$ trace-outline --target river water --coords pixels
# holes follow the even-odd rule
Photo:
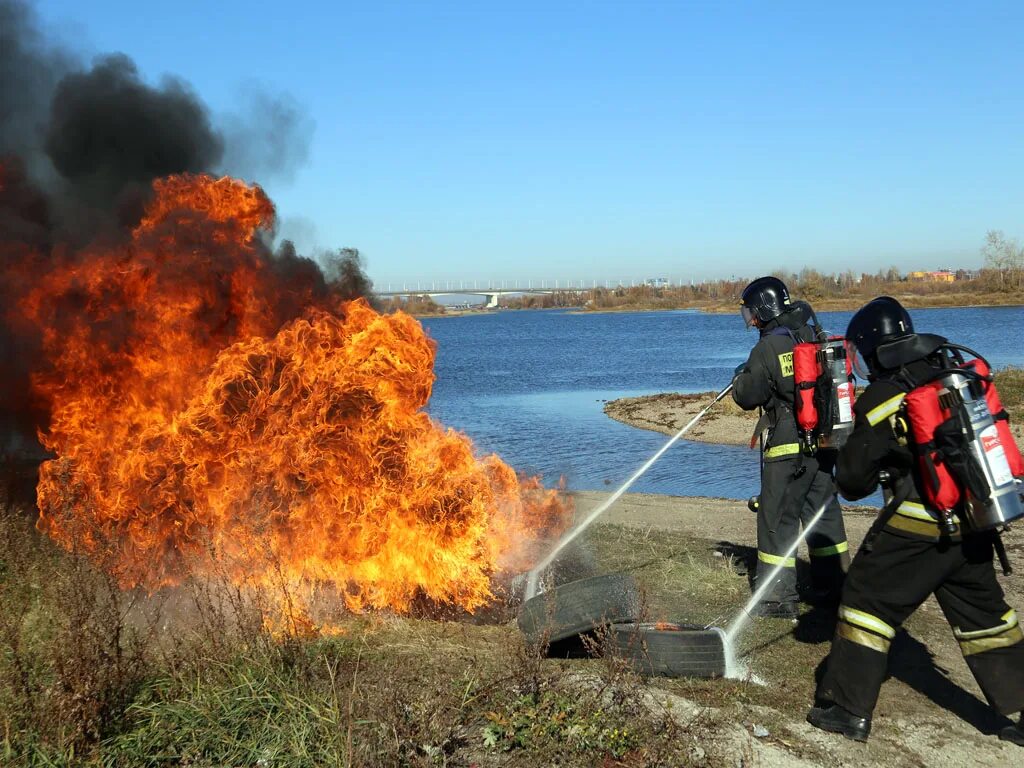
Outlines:
[[[563,476],[569,490],[614,490],[669,438],[664,435],[630,427],[608,418],[601,409],[605,400],[663,392],[700,392],[723,389],[758,338],[755,331],[746,331],[739,316],[680,311],[606,314],[551,310],[547,311],[513,311],[422,320],[425,327],[438,344],[435,385],[429,411],[433,418],[470,436],[481,453],[495,452],[519,471],[542,475],[546,484],[553,485]],[[635,491],[675,495],[699,495],[743,499],[758,491],[757,453],[741,447],[711,445],[680,440],[634,487]],[[986,356],[994,367],[1024,366],[1024,307],[913,310],[917,330],[941,334]],[[825,328],[842,333],[852,312],[820,313]]]

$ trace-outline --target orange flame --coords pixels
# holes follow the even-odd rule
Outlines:
[[[342,303],[316,282],[282,283],[258,235],[274,223],[273,205],[258,186],[203,176],[175,176],[154,183],[155,197],[129,240],[113,249],[94,246],[40,277],[20,308],[39,329],[51,367],[34,375],[34,389],[49,404],[50,422],[40,439],[58,458],[42,465],[39,487],[40,527],[65,547],[83,549],[110,566],[123,584],[157,587],[226,565],[237,577],[279,576],[302,583],[334,585],[353,609],[389,607],[403,612],[419,596],[473,610],[491,598],[491,578],[498,569],[528,567],[530,548],[565,525],[569,509],[561,495],[517,474],[494,455],[478,459],[468,437],[434,423],[424,411],[433,385],[434,345],[416,320],[402,313],[380,316],[363,299]]]

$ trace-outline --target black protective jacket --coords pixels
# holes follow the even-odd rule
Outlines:
[[[1024,637],[1015,611],[1007,604],[994,572],[992,536],[982,533],[961,536],[959,521],[954,535],[947,534],[940,525],[938,512],[921,501],[921,474],[905,438],[903,403],[905,394],[925,382],[944,365],[919,356],[903,363],[901,368],[872,382],[855,402],[855,429],[837,455],[837,482],[845,497],[859,499],[877,489],[883,469],[893,478],[887,484],[893,496],[854,559],[844,585],[833,644],[818,691],[819,701],[836,703],[859,717],[871,717],[889,668],[889,649],[901,626],[929,596],[934,595],[952,629],[967,664],[990,705],[1000,714],[1017,713],[1024,707]]]
[[[743,369],[734,380],[733,399],[744,411],[761,407],[765,412],[757,430],[767,429],[764,451],[765,462],[795,458],[800,452],[799,435],[794,411],[795,389],[793,370],[793,349],[796,343],[814,341],[814,330],[807,325],[805,316],[795,309],[771,321],[760,329],[760,339],[752,350]]]
[[[844,498],[856,500],[872,494],[880,486],[880,472],[889,474],[889,479],[884,485],[888,497],[899,502],[884,514],[885,528],[896,534],[937,541],[947,535],[941,532],[938,512],[922,502],[921,479],[912,450],[908,445],[902,405],[905,396],[917,382],[925,382],[937,369],[923,359],[907,364],[899,376],[882,376],[871,383],[858,398],[854,406],[855,422],[854,430],[838,454],[836,469],[836,482]],[[960,537],[959,528],[950,538],[957,541]]]

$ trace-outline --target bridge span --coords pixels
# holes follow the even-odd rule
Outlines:
[[[452,295],[478,295],[484,297],[483,307],[492,308],[497,307],[498,299],[502,295],[545,294],[560,292],[581,292],[600,288],[611,289],[645,286],[656,288],[663,288],[684,284],[682,279],[676,282],[666,278],[650,278],[642,280],[631,278],[623,279],[588,280],[584,279],[574,280],[547,279],[539,280],[457,280],[402,282],[400,290],[397,283],[390,282],[385,284],[387,290],[374,290],[376,295],[385,297],[424,296],[434,297]]]
[[[481,289],[447,290],[438,291],[432,290],[375,291],[375,295],[384,297],[397,296],[423,296],[432,297],[458,295],[481,296],[485,299],[481,305],[485,308],[497,308],[499,297],[504,295],[543,294],[553,293],[554,289],[511,288],[513,289]]]

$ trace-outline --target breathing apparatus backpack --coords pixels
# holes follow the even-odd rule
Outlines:
[[[796,418],[803,451],[810,455],[822,448],[838,449],[845,443],[853,429],[854,381],[852,364],[844,339],[838,336],[830,336],[825,341],[799,343],[794,346],[793,355]]]
[[[910,390],[901,405],[908,438],[912,444],[922,479],[922,490],[926,501],[940,513],[942,527],[949,533],[955,533],[954,509],[962,510],[962,517],[970,529],[980,531],[999,529],[1024,515],[1019,478],[1024,477],[1024,461],[1009,428],[1008,418],[992,379],[991,368],[984,358],[968,348],[946,342],[935,350],[943,365],[929,379]],[[970,354],[974,359],[965,360],[962,353]]]

